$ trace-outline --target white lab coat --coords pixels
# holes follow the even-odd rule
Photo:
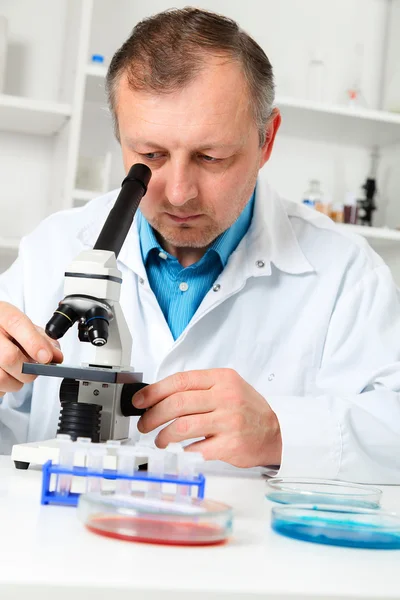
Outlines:
[[[119,256],[119,267],[122,273],[121,304],[133,338],[132,365],[143,374],[143,380],[152,383],[181,370],[232,367],[269,402],[279,419],[283,440],[283,455],[279,475],[334,478],[367,482],[400,483],[400,311],[399,296],[388,268],[362,238],[341,231],[328,218],[303,206],[283,200],[261,180],[257,186],[256,202],[251,226],[218,279],[219,288],[210,289],[185,331],[175,342],[147,280],[141,257],[137,228],[134,222]],[[18,260],[0,279],[0,298],[18,306],[38,325],[44,326],[63,295],[63,274],[68,264],[84,248],[92,247],[119,190],[92,201],[84,207],[52,215],[22,241]],[[26,386],[18,393],[5,395],[0,406],[0,444],[2,452],[9,452],[13,443],[54,438],[59,414],[58,380],[40,376],[33,385]],[[61,341],[66,365],[87,362],[90,345],[79,342],[74,327]],[[133,418],[130,431],[137,433]]]

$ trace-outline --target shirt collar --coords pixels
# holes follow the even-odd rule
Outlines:
[[[250,225],[252,219],[255,196],[254,191],[249,201],[235,222],[224,232],[217,237],[211,245],[206,254],[213,250],[219,257],[224,268],[230,256],[246,233]],[[152,227],[139,210],[138,213],[138,223],[141,251],[144,264],[146,264],[150,252],[155,249],[159,252],[165,252],[158,242]]]

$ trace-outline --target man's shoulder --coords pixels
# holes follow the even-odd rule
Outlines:
[[[113,190],[105,194],[97,197],[82,206],[59,211],[53,213],[44,219],[39,224],[27,237],[37,235],[41,235],[45,232],[50,234],[54,233],[59,236],[64,237],[74,233],[77,235],[86,228],[100,219],[103,212],[107,213],[110,209],[118,194],[118,190]]]
[[[384,264],[382,259],[371,247],[364,237],[354,232],[351,227],[333,222],[329,217],[304,205],[281,198],[280,199],[287,214],[301,249],[311,262],[320,267],[335,264],[347,264],[356,262],[365,267],[374,268]]]
[[[113,190],[86,203],[84,206],[63,210],[53,213],[41,221],[37,227],[24,238],[23,243],[26,247],[39,249],[44,249],[43,241],[46,241],[46,245],[50,247],[54,243],[58,249],[71,247],[74,251],[85,238],[85,233],[92,229],[96,230],[101,228],[118,194],[118,190]]]

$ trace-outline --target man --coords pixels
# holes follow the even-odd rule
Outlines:
[[[148,408],[136,425],[140,433],[154,438],[159,448],[176,441],[188,445],[187,450],[201,451],[206,459],[219,459],[240,467],[278,465],[280,474],[400,483],[400,302],[388,268],[362,240],[339,231],[330,220],[299,205],[282,200],[258,176],[258,171],[269,160],[281,117],[274,105],[272,68],[262,49],[230,19],[192,8],[164,12],[140,23],[112,60],[107,77],[107,89],[126,171],[136,162],[146,163],[152,170],[151,182],[118,259],[123,279],[121,304],[133,337],[132,363],[151,385],[133,397],[134,406]],[[89,203],[85,208],[51,216],[22,242],[19,260],[1,279],[0,390],[5,393],[0,411],[2,444],[54,436],[59,411],[56,382],[43,377],[35,380],[20,373],[25,352],[32,360],[76,363],[85,359],[85,348],[71,331],[62,341],[63,356],[33,324],[44,326],[61,297],[64,269],[83,248],[92,246],[119,191]]]

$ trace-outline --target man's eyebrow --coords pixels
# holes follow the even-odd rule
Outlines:
[[[196,147],[196,151],[203,151],[217,149],[233,149],[238,147],[238,144],[230,143],[219,143],[215,142],[213,143],[207,143]],[[159,143],[148,140],[144,140],[137,138],[127,138],[126,143],[131,146],[141,145],[146,147],[163,149],[163,146]]]

